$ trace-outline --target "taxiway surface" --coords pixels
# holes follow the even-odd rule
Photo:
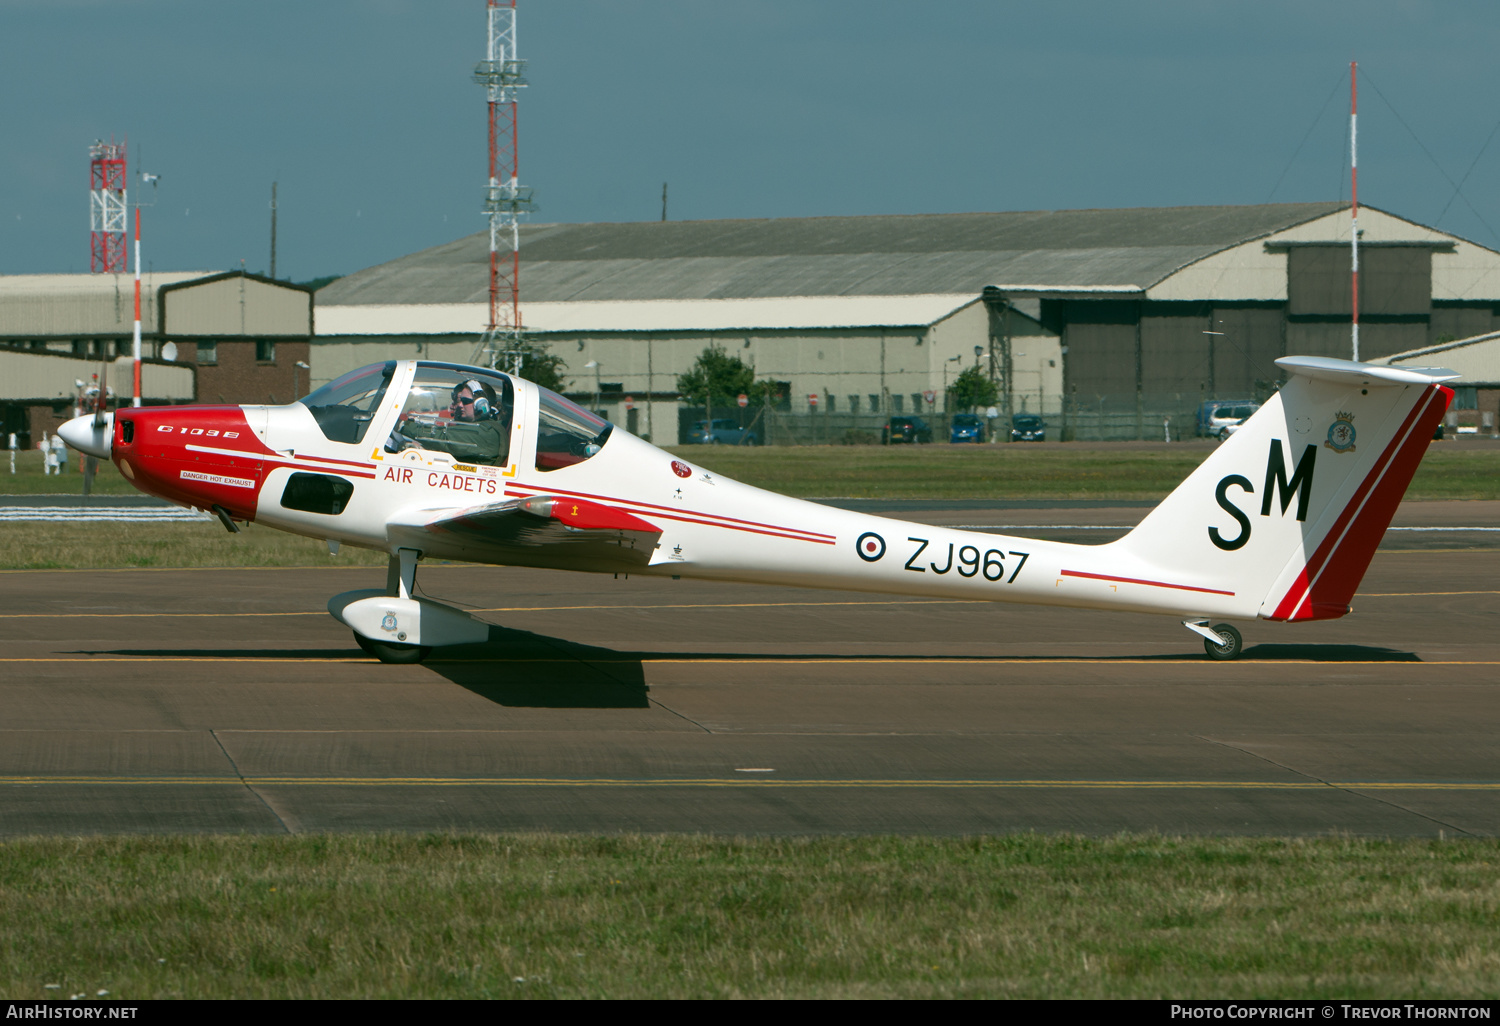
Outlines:
[[[495,625],[489,645],[441,651],[423,666],[385,666],[368,659],[323,608],[330,593],[384,583],[377,568],[0,573],[0,835],[181,831],[457,830],[680,831],[739,833],[1068,831],[1407,835],[1500,834],[1500,549],[1483,536],[1435,534],[1389,537],[1345,620],[1310,625],[1244,624],[1247,654],[1235,664],[1207,661],[1196,638],[1170,618],[470,566],[423,566],[418,581],[426,595],[479,609]],[[963,509],[895,513],[935,523],[1059,523],[1063,510]],[[1458,527],[1485,520],[1481,504],[1429,504],[1425,518]],[[1066,510],[1079,527],[1127,523],[1141,511]]]

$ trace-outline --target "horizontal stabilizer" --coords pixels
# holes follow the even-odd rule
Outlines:
[[[1291,374],[1345,386],[1430,385],[1457,379],[1462,375],[1447,368],[1411,368],[1383,366],[1325,357],[1289,356],[1275,360],[1276,364]]]

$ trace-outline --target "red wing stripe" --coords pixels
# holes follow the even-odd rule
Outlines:
[[[312,469],[319,469],[335,475],[374,480],[378,476],[373,472],[363,472],[351,469],[328,467],[311,468],[305,465],[287,461],[269,460],[262,459],[261,462],[268,468],[285,467],[296,470],[305,471]]]
[[[690,515],[684,516],[673,508],[650,503],[559,489],[547,489],[532,485],[515,483],[507,485],[507,491],[524,488],[540,495],[566,495],[636,508],[647,515],[659,515],[676,520],[731,528],[765,534],[769,533],[789,537],[803,536],[799,540],[815,541],[827,544],[836,544],[836,536],[794,528],[785,527],[697,511],[681,511]]]
[[[353,461],[307,454],[296,454],[295,459],[337,464],[369,470],[375,469],[374,465],[367,461]]]
[[[1304,569],[1277,607],[1271,619],[1284,620],[1295,619],[1303,604],[1307,602],[1318,579],[1396,457],[1409,440],[1414,426],[1427,411],[1440,392],[1439,388],[1430,388],[1424,402],[1414,403],[1402,424],[1308,561]]]
[[[1231,591],[1146,580],[1068,570],[1064,569],[1060,572],[1062,576],[1074,577],[1122,583],[1136,584],[1169,589],[1230,596],[1236,594]]]

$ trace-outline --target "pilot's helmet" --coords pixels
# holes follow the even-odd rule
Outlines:
[[[491,385],[477,379],[470,379],[455,385],[452,391],[452,398],[456,401],[461,391],[467,387],[474,397],[474,414],[476,420],[493,419],[499,415],[495,391]]]

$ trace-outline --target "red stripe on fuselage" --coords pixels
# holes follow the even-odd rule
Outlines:
[[[1230,591],[1140,579],[1136,579],[1100,574],[1068,570],[1060,570],[1061,576],[1082,578],[1121,583],[1135,584],[1169,589],[1230,596],[1234,596],[1234,592]]]
[[[304,460],[335,464],[369,470],[376,469],[373,463],[366,461],[353,461],[322,456],[298,453],[293,457],[298,460]]]

